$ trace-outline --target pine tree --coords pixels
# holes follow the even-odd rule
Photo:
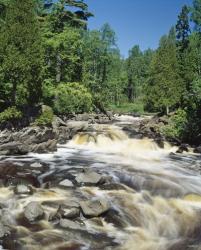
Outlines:
[[[168,114],[170,108],[175,105],[180,103],[181,96],[183,91],[183,84],[180,77],[177,56],[176,51],[176,47],[175,32],[173,27],[170,31],[168,36],[164,36],[161,38],[159,47],[154,56],[151,63],[150,70],[150,76],[148,80],[147,93],[147,101],[153,103],[154,106],[160,110],[164,110],[165,107]]]
[[[42,58],[41,41],[38,23],[36,15],[36,8],[35,1],[29,0],[12,0],[7,7],[6,12],[5,21],[1,28],[0,41],[0,60],[1,64],[0,73],[0,83],[4,101],[13,105],[33,105],[39,102],[41,95],[42,74],[41,70],[42,66]]]
[[[189,23],[189,19],[188,14],[189,16],[189,10],[187,6],[185,4],[182,8],[182,10],[178,17],[178,20],[176,26],[176,37],[178,42],[178,46],[181,53],[184,52],[185,49],[187,49],[189,42],[190,27]]]

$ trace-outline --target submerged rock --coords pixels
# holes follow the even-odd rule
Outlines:
[[[31,222],[32,222],[36,220],[38,220],[42,218],[44,214],[44,211],[41,205],[37,202],[31,202],[25,207],[24,214],[25,218],[29,220]]]
[[[84,216],[89,217],[96,217],[101,215],[106,212],[110,209],[110,206],[107,200],[103,199],[93,199],[95,200],[85,201],[80,202],[80,206],[84,215]]]
[[[15,187],[14,192],[15,194],[20,195],[29,195],[33,194],[33,188],[30,186],[25,185],[21,184],[19,184]]]
[[[95,172],[91,171],[85,171],[85,172],[78,174],[76,178],[75,179],[77,183],[82,184],[97,184],[101,182],[102,176],[99,174]]]
[[[62,181],[59,183],[59,186],[64,187],[73,187],[74,186],[72,182],[70,180],[66,179]]]

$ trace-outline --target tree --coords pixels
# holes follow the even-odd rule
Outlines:
[[[194,0],[193,3],[191,18],[191,19],[195,24],[195,30],[199,32],[201,32],[201,0]]]
[[[153,103],[154,107],[158,108],[160,110],[166,109],[166,113],[169,113],[169,108],[175,105],[180,103],[181,97],[183,90],[183,84],[179,74],[179,69],[176,51],[176,45],[175,32],[173,27],[167,37],[166,35],[161,38],[159,47],[153,57],[150,67],[150,74],[148,79],[148,83],[146,91],[146,95],[147,101]]]
[[[189,23],[189,19],[188,14],[189,16],[189,10],[187,6],[185,4],[182,8],[182,10],[178,17],[178,20],[176,26],[176,36],[178,43],[179,50],[182,52],[180,53],[184,52],[185,49],[187,49],[189,41],[190,27]]]
[[[30,0],[11,0],[6,8],[5,21],[1,27],[0,42],[0,76],[1,100],[5,103],[12,105],[22,105],[26,104],[33,105],[38,103],[41,97],[42,71],[42,52],[40,32],[36,14],[36,5],[34,1]]]

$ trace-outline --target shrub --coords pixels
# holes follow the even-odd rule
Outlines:
[[[183,138],[185,135],[187,123],[187,114],[185,110],[179,109],[178,109],[174,115],[170,118],[169,124],[161,128],[161,132],[168,138],[172,139],[176,138],[179,139],[183,139]]]
[[[11,121],[9,122],[13,122],[17,120],[22,118],[23,115],[21,111],[17,110],[18,109],[14,106],[12,107],[10,107],[6,109],[2,112],[0,114],[0,123]]]
[[[59,84],[56,90],[56,98],[54,103],[54,107],[56,112],[61,114],[78,113],[88,112],[91,110],[92,106],[92,97],[91,95],[84,86],[78,83],[63,83]]]
[[[46,106],[45,110],[43,110],[41,115],[35,120],[34,125],[39,126],[50,126],[52,125],[53,117],[54,119],[54,114],[51,108]]]

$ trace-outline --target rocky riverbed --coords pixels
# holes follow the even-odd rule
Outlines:
[[[1,135],[0,188],[0,244],[3,249],[19,250],[58,249],[75,249],[106,249],[128,250],[132,249],[145,250],[169,250],[180,249],[184,250],[199,249],[200,245],[201,213],[201,178],[200,173],[201,159],[199,154],[184,152],[183,154],[177,153],[178,146],[173,146],[166,142],[159,143],[156,136],[147,138],[141,128],[145,118],[139,118],[123,116],[119,117],[115,116],[112,120],[107,118],[93,118],[86,120],[86,116],[67,121],[56,118],[51,128],[30,127],[19,131],[2,131]],[[46,147],[53,144],[55,147]],[[150,117],[146,122],[150,123]]]

